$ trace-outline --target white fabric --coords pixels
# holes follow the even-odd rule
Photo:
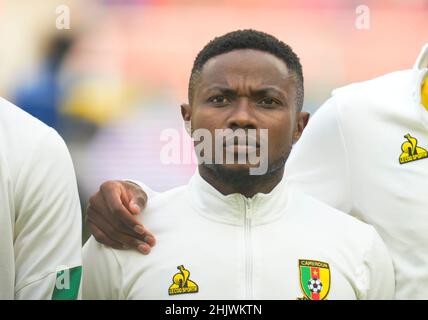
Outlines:
[[[391,254],[396,272],[396,297],[400,299],[428,299],[428,210],[427,182],[428,178],[428,158],[401,164],[399,158],[402,152],[402,144],[407,141],[404,136],[408,134],[417,139],[417,146],[428,150],[428,114],[421,104],[421,85],[427,74],[427,68],[413,68],[415,69],[396,72],[365,82],[353,84],[334,91],[332,96],[314,115],[291,154],[287,163],[286,176],[291,185],[340,210],[347,212],[363,221],[373,225],[383,239]],[[419,58],[428,54],[427,46]]]
[[[54,290],[57,271],[81,265],[81,214],[73,166],[65,144],[56,132],[7,101],[0,98],[0,268],[0,299],[51,299]]]
[[[249,199],[239,194],[223,196],[196,173],[188,185],[160,194],[150,200],[141,220],[157,236],[157,243],[148,257],[134,251],[117,250],[98,244],[93,237],[85,244],[83,251],[84,270],[83,283],[83,299],[294,299],[304,297],[300,284],[298,261],[302,259],[322,261],[329,264],[331,277],[331,287],[326,299],[383,299],[392,298],[394,293],[394,279],[392,262],[383,243],[372,227],[335,210],[300,192],[288,188],[284,179],[270,194],[258,194]],[[190,272],[189,279],[199,286],[199,292],[169,295],[169,288],[180,264]]]
[[[414,68],[417,69],[427,68],[428,66],[428,42],[423,48],[418,57],[415,63]]]

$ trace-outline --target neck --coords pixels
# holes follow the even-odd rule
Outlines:
[[[269,171],[264,175],[250,175],[248,169],[238,170],[226,168],[220,165],[199,165],[199,172],[202,178],[224,195],[228,195],[234,193],[240,193],[249,199],[258,193],[270,193],[282,179],[284,172],[284,167],[283,165],[275,169]]]

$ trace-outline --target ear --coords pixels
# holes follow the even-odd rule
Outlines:
[[[300,138],[308,122],[310,117],[310,113],[306,112],[299,112],[297,116],[297,124],[296,129],[293,135],[293,143],[296,143]]]
[[[188,104],[184,104],[184,102],[181,106],[181,111],[182,117],[185,123],[185,127],[188,134],[191,136],[191,119],[192,109],[190,105]]]

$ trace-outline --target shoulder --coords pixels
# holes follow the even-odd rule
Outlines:
[[[33,159],[49,158],[53,159],[62,160],[60,158],[68,157],[68,150],[63,140],[56,131],[11,103],[0,97],[0,148],[7,151],[6,161],[14,165],[9,169],[14,172],[13,167],[19,167],[26,161]]]
[[[356,146],[361,142],[361,138],[371,139],[374,137],[379,136],[378,131],[379,125],[387,125],[397,120],[408,116],[412,117],[415,112],[411,107],[414,96],[415,86],[416,80],[418,76],[418,72],[410,68],[409,70],[399,71],[391,73],[366,81],[351,84],[334,90],[331,97],[316,111],[313,118],[309,123],[305,131],[312,132],[318,135],[328,143],[333,139],[340,140],[348,151]],[[388,130],[392,129],[389,125]]]
[[[389,101],[393,102],[396,95],[406,91],[406,87],[411,90],[417,75],[414,69],[409,69],[390,73],[365,81],[353,83],[333,90],[331,99],[342,109],[345,105],[348,109],[354,106],[361,108],[368,106],[376,105],[376,102],[382,102],[384,103]]]
[[[183,185],[157,194],[156,196],[149,199],[146,207],[143,212],[138,218],[142,223],[152,230],[158,230],[158,228],[163,229],[162,227],[170,225],[174,221],[178,219],[181,220],[186,215],[189,201],[187,185]]]
[[[0,128],[3,132],[3,134],[7,134],[9,139],[13,139],[15,141],[35,141],[52,129],[39,120],[24,111],[10,102],[0,97],[0,121],[1,125]]]
[[[187,185],[182,185],[160,193],[155,197],[151,200],[150,205],[149,209],[153,210],[158,208],[169,204],[185,196],[187,192]]]
[[[409,69],[392,72],[369,80],[357,82],[337,88],[332,91],[332,96],[337,96],[344,97],[351,96],[355,93],[368,92],[372,91],[385,90],[393,86],[399,86],[405,84],[410,84],[414,80],[415,74],[415,70]]]
[[[149,199],[147,206],[137,218],[146,228],[153,232],[158,240],[166,235],[169,236],[173,234],[174,230],[173,226],[177,225],[182,220],[184,215],[186,215],[186,211],[182,205],[188,201],[183,199],[186,191],[186,186],[181,186],[158,194],[154,197]],[[116,265],[124,269],[132,268],[135,261],[149,261],[156,255],[153,251],[149,256],[145,256],[135,250],[120,250],[109,247],[99,243],[91,236],[84,246],[83,251],[83,255],[84,263],[91,263],[92,260],[100,260],[95,256],[102,257],[103,260],[110,265]],[[156,250],[162,246],[159,242],[156,246]]]
[[[0,165],[5,168],[6,176],[1,178],[9,180],[12,186],[14,201],[21,204],[26,203],[25,207],[46,208],[50,200],[58,206],[60,200],[78,203],[78,199],[75,174],[70,154],[64,141],[56,131],[4,99],[0,98],[0,150],[8,151],[0,155]],[[70,214],[69,210],[65,209],[56,214]],[[40,202],[40,198],[45,200]]]

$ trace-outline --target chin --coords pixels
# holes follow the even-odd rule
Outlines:
[[[206,169],[207,168],[223,180],[233,184],[240,183],[248,183],[248,180],[253,176],[250,176],[250,171],[251,165],[247,164],[209,164],[211,165],[205,165]]]
[[[239,172],[240,171],[249,172],[249,169],[254,166],[247,164],[222,164],[217,166],[222,167],[222,169],[228,171],[228,170],[233,171]]]

